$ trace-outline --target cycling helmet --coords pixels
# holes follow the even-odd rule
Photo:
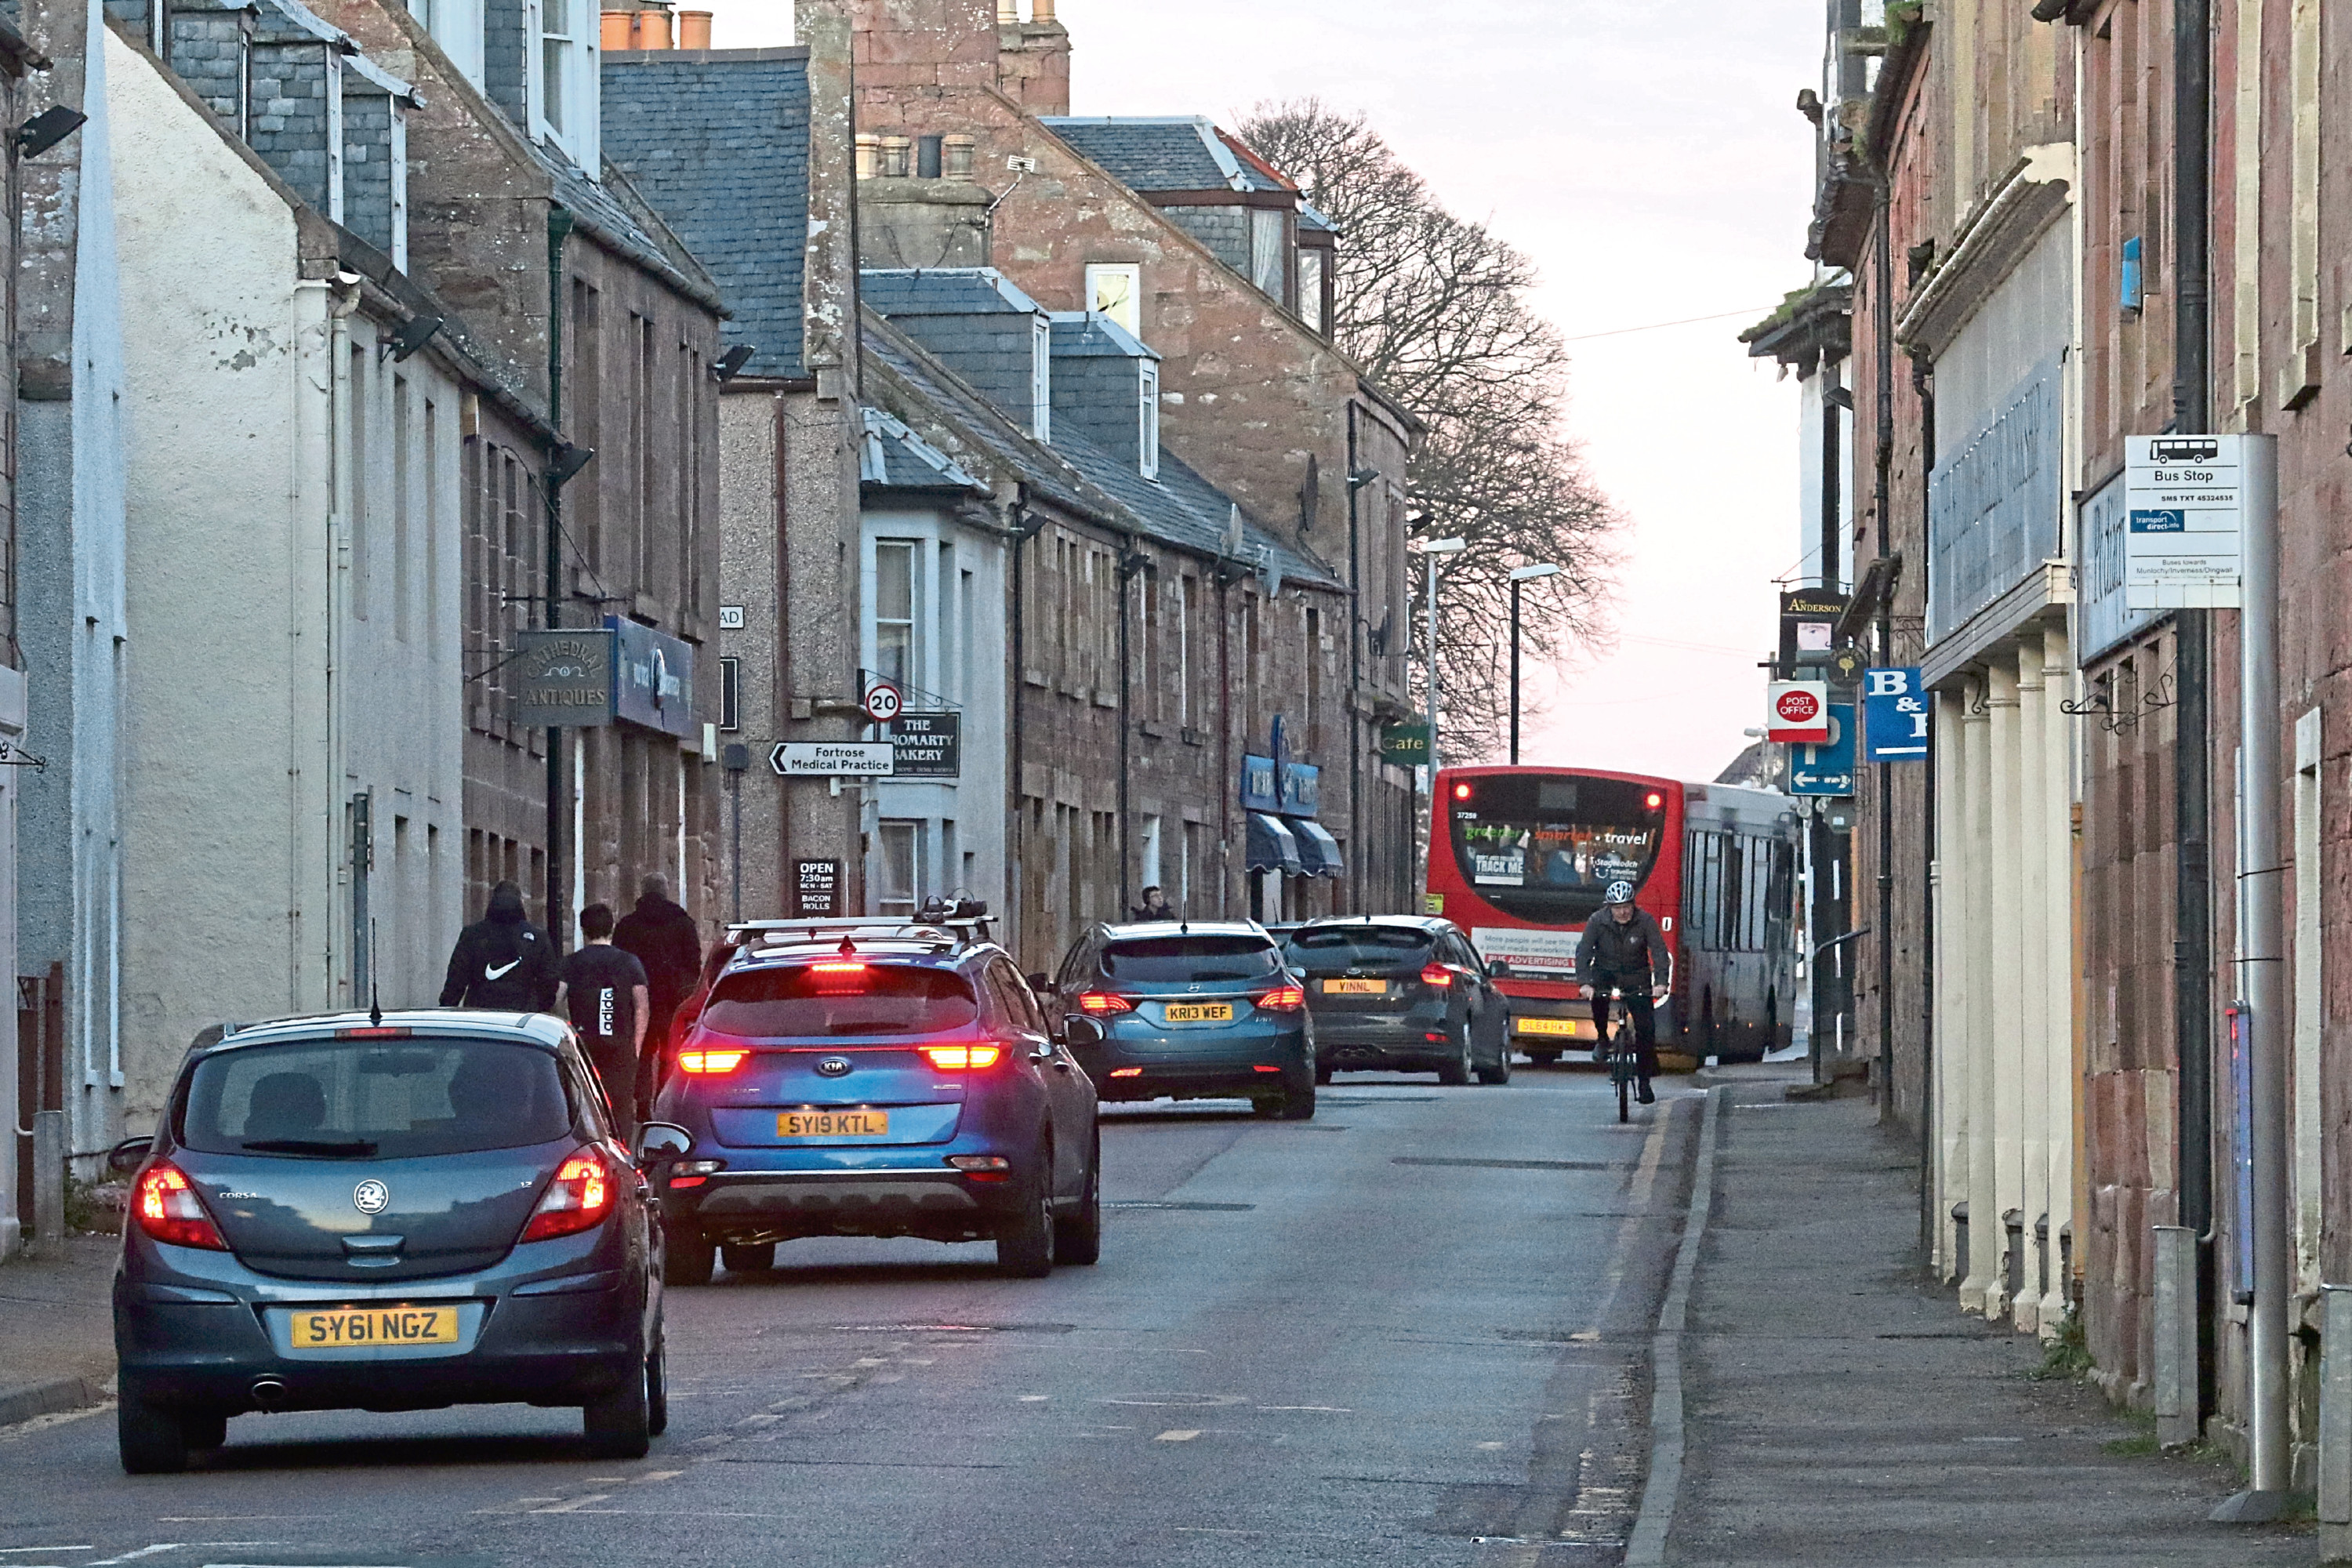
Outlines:
[[[1604,901],[1609,904],[1629,904],[1633,901],[1635,889],[1631,880],[1620,879],[1609,884],[1605,889]]]

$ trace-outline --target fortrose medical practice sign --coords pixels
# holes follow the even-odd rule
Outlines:
[[[2126,438],[2126,604],[2133,611],[2241,605],[2242,538],[2246,502],[2245,437],[2228,435],[2173,435]]]

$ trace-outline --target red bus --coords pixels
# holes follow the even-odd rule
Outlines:
[[[1467,931],[1482,957],[1510,967],[1497,987],[1512,999],[1514,1045],[1541,1065],[1594,1040],[1590,1006],[1580,998],[1573,976],[1578,940],[1612,880],[1633,881],[1637,905],[1658,921],[1674,957],[1672,992],[1658,1018],[1659,1040],[1701,1056],[1749,1060],[1788,1044],[1794,1012],[1797,819],[1789,798],[1773,792],[1596,770],[1492,766],[1445,769],[1437,775],[1425,906]]]

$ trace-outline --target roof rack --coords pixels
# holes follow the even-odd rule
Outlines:
[[[994,917],[987,912],[986,904],[966,900],[950,915],[908,920],[877,917],[782,918],[732,922],[726,928],[730,938],[744,947],[892,942],[919,943],[943,950],[960,949],[990,940]]]

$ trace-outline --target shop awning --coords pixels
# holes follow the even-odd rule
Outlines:
[[[1265,813],[1255,812],[1248,814],[1245,866],[1250,872],[1278,871],[1290,876],[1303,875],[1304,866],[1299,846],[1290,828],[1282,818]]]
[[[1286,825],[1298,842],[1303,868],[1306,875],[1335,878],[1344,874],[1345,869],[1339,847],[1335,837],[1316,820],[1294,817],[1285,819]]]

